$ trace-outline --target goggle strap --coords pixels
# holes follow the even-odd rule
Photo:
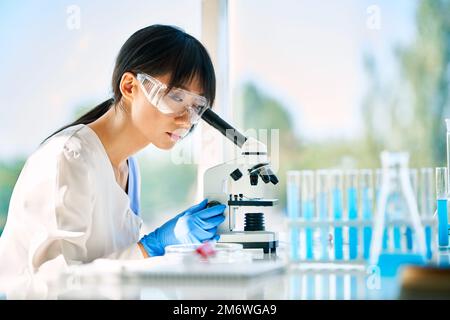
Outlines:
[[[159,99],[160,101],[162,95],[160,94],[162,89],[162,87],[157,85],[155,85],[151,92],[150,99],[151,97],[152,104],[156,106],[159,102]]]

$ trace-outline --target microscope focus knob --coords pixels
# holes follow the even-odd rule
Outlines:
[[[239,180],[243,175],[241,171],[238,169],[234,170],[230,175],[233,179],[235,181]]]

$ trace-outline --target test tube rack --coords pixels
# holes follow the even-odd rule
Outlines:
[[[374,218],[376,211],[376,202],[381,182],[381,169],[343,170],[310,170],[288,171],[287,207],[288,255],[290,263],[296,265],[303,265],[307,263],[323,265],[337,264],[364,267],[368,262],[370,255]],[[427,258],[432,259],[437,243],[437,224],[434,216],[436,205],[434,189],[434,170],[430,168],[415,169],[411,167],[410,172],[411,181],[418,205],[422,226],[425,230],[427,250]],[[412,229],[404,220],[391,222],[384,232],[383,245],[384,250],[411,251],[415,245]]]

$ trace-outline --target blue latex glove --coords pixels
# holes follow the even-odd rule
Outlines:
[[[218,226],[224,221],[225,217],[223,213],[226,205],[217,205],[212,207],[206,208],[208,201],[206,198],[200,203],[179,214],[151,233],[143,237],[140,241],[149,256],[157,256],[164,255],[166,246],[174,244],[200,243],[209,240],[218,240],[219,236],[216,234]]]

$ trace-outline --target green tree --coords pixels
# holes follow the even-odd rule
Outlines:
[[[0,235],[5,225],[9,206],[10,199],[16,182],[26,160],[22,158],[18,158],[7,162],[0,162]]]
[[[366,131],[366,146],[371,152],[380,151],[382,147],[408,150],[411,154],[412,165],[419,166],[439,166],[445,164],[445,131],[444,118],[449,115],[450,39],[450,0],[420,0],[416,15],[417,32],[412,44],[406,47],[399,47],[394,50],[400,69],[400,76],[395,83],[381,83],[380,77],[377,71],[377,64],[375,59],[368,54],[365,58],[365,68],[369,78],[370,84],[368,92],[362,106]],[[380,122],[384,127],[380,129]]]
[[[404,78],[408,81],[412,94],[412,105],[415,116],[410,124],[414,129],[408,137],[411,144],[418,143],[419,147],[418,151],[424,162],[440,165],[445,162],[445,140],[444,117],[449,115],[450,59],[450,0],[422,0],[419,4],[416,18],[417,26],[417,34],[415,42],[409,47],[398,50]]]

